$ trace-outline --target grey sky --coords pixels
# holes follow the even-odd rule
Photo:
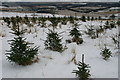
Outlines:
[[[88,1],[95,2],[93,1],[98,2],[116,2],[120,1],[120,0],[0,0],[3,2],[19,2],[17,1],[22,2],[65,2],[69,1],[76,2],[86,2]]]

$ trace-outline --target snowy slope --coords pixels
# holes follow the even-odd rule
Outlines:
[[[0,80],[2,77],[2,37],[0,37],[0,47],[1,45],[0,50]]]
[[[35,15],[37,18],[37,16],[41,17],[45,17],[50,16],[50,17],[54,15],[50,14],[40,13],[24,13],[12,12],[1,12],[0,10],[0,14],[3,14],[1,15],[0,16],[1,17],[14,17],[19,16],[24,17],[26,15],[29,17],[31,17]],[[56,17],[60,17],[61,16],[62,17],[64,15],[55,15]]]
[[[6,8],[8,7],[2,6],[0,6],[0,8]]]
[[[0,79],[2,79],[2,37],[0,36]],[[0,23],[0,35],[2,33],[2,25]],[[0,15],[2,15],[1,12]]]
[[[76,56],[77,63],[79,61],[81,61],[81,55],[84,54],[85,54],[85,62],[91,66],[90,71],[92,79],[93,78],[117,78],[118,76],[118,58],[117,49],[115,49],[115,44],[114,46],[113,42],[110,37],[111,36],[117,33],[119,31],[117,31],[118,29],[107,30],[106,34],[101,34],[101,36],[97,39],[92,39],[88,37],[88,36],[84,34],[82,37],[84,41],[84,43],[79,45],[76,45],[76,43],[73,43],[67,44],[68,49],[61,53],[56,52],[44,49],[44,41],[42,40],[46,40],[46,32],[48,32],[48,28],[39,28],[41,27],[36,25],[36,26],[32,28],[33,33],[28,34],[27,32],[24,36],[27,38],[27,41],[32,42],[37,46],[40,46],[39,51],[39,62],[25,67],[14,64],[12,66],[6,59],[5,52],[10,49],[10,46],[7,41],[13,39],[14,35],[10,34],[11,31],[1,19],[0,23],[0,27],[1,27],[4,29],[2,30],[5,35],[6,36],[2,38],[3,42],[2,44],[4,44],[2,47],[2,53],[0,52],[2,55],[2,68],[3,72],[2,77],[7,78],[75,78],[75,74],[72,73],[73,70],[77,69],[77,67],[73,62],[69,63],[68,63],[72,58],[74,56],[72,52],[74,49],[77,55]],[[69,32],[71,28],[71,24],[68,23],[67,25],[62,25],[62,29],[58,27],[57,32],[61,32],[63,31],[65,32],[61,34],[63,38],[62,42],[64,46],[65,45],[65,41],[66,39],[70,39]],[[103,60],[100,54],[101,50],[104,46],[104,44],[107,44],[108,48],[113,52],[113,57],[112,57],[107,61]],[[79,21],[79,25],[80,23],[79,29],[84,31],[86,30],[85,25],[88,25],[92,23],[88,21],[87,22],[83,22]],[[93,21],[92,24],[98,26],[100,23],[100,21]],[[3,16],[8,14],[9,18],[12,14],[12,16],[17,13],[15,13],[11,14],[7,13],[3,15]],[[21,25],[25,28],[26,28],[26,25]],[[34,31],[36,28],[37,32],[34,32]],[[21,15],[23,15],[24,14],[18,13]],[[1,24],[2,22],[3,24],[3,25]],[[45,13],[44,15],[46,15]],[[48,21],[47,23],[49,23]],[[0,61],[1,63],[1,59]]]

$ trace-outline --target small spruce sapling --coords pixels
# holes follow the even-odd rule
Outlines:
[[[78,65],[77,63],[78,67],[77,66],[78,70],[73,70],[72,74],[73,73],[77,74],[76,75],[79,79],[80,80],[88,80],[91,75],[90,74],[90,69],[89,71],[90,66],[89,65],[84,63],[84,53],[82,56],[82,62],[79,61]]]
[[[90,38],[91,36],[91,39],[96,39],[95,29],[94,31],[93,27],[95,26],[91,25],[87,27],[86,25],[87,31],[84,32],[88,35],[89,35]]]
[[[50,30],[49,29],[49,33],[47,33],[47,40],[45,40],[45,44],[44,42],[46,49],[49,49],[55,51],[62,52],[63,51],[63,47],[61,43],[61,40],[58,33],[54,31]]]
[[[106,21],[104,27],[106,29],[110,28],[109,23],[109,21]]]
[[[99,16],[98,19],[101,20],[102,20],[101,16]]]
[[[81,36],[82,36],[82,35],[78,29],[77,25],[78,27],[78,24],[76,23],[74,23],[74,27],[70,32],[70,36],[74,37],[72,38],[72,42],[76,42],[78,44],[82,44],[83,43],[83,39],[79,37]]]
[[[45,24],[46,20],[47,19],[42,18],[40,24],[41,22],[41,27],[46,27],[46,22]]]
[[[81,19],[83,22],[86,22],[86,17],[84,16],[82,16]]]
[[[110,49],[108,49],[105,45],[105,47],[100,54],[102,55],[104,60],[108,60],[111,56],[112,58],[112,51],[111,53]]]
[[[62,20],[61,20],[63,25],[66,25],[68,21],[67,18],[68,17],[63,17]]]
[[[15,31],[11,34],[13,34],[17,37],[14,37],[14,39],[9,41],[12,43],[9,43],[11,48],[10,49],[10,50],[6,52],[6,56],[8,61],[12,63],[15,63],[19,65],[23,65],[24,66],[29,65],[33,63],[38,61],[38,56],[37,58],[38,51],[38,47],[33,47],[33,48],[29,45],[31,44],[25,41],[26,39],[23,37],[21,36],[26,32],[23,30],[20,31],[18,26],[18,29],[14,30]]]
[[[88,15],[87,20],[90,21],[90,16],[89,17]]]
[[[116,23],[119,27],[120,25],[120,21],[119,19]]]
[[[115,22],[113,21],[110,22],[110,27],[112,28],[116,28]]]
[[[11,22],[9,17],[5,17],[3,18],[4,22],[6,22],[8,27],[10,27],[10,24]]]

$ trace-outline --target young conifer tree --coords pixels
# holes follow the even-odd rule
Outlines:
[[[83,39],[79,37],[81,36],[82,36],[82,35],[78,29],[77,25],[78,26],[77,22],[76,24],[75,22],[74,24],[73,28],[74,27],[70,32],[70,36],[74,37],[72,39],[72,41],[77,43],[78,44],[82,44],[83,43]]]
[[[3,17],[4,22],[6,22],[8,27],[10,27],[10,25],[11,21],[9,17]]]
[[[49,33],[47,33],[47,40],[45,40],[45,44],[44,42],[46,49],[49,49],[55,51],[62,52],[63,48],[62,43],[61,45],[61,40],[58,33],[53,30],[49,30]]]
[[[89,65],[84,63],[84,53],[82,56],[82,62],[80,62],[76,65],[78,65],[77,69],[78,67],[78,70],[73,70],[72,74],[73,73],[77,74],[76,75],[79,79],[80,80],[85,80],[89,79],[90,75],[91,77],[90,73],[90,69],[89,71],[90,66]]]
[[[11,43],[9,43],[10,45],[10,50],[6,52],[6,56],[8,61],[12,63],[15,63],[19,65],[23,65],[24,66],[29,65],[37,61],[38,61],[38,56],[37,58],[38,51],[38,47],[32,47],[31,48],[30,43],[26,42],[26,38],[25,38],[21,36],[25,33],[25,30],[21,30],[21,32],[18,25],[18,29],[15,30],[11,33],[14,34],[16,37],[15,36],[13,40],[10,40]]]
[[[106,21],[104,27],[105,29],[109,29],[110,27],[109,21]]]
[[[102,55],[104,60],[108,60],[111,56],[112,58],[112,51],[111,53],[110,49],[108,49],[105,45],[105,47],[101,52],[100,54]]]
[[[89,17],[88,15],[87,20],[90,21],[90,16]]]
[[[116,28],[116,25],[114,21],[111,21],[110,24],[111,29],[112,28]]]
[[[82,21],[85,22],[86,22],[86,17],[83,15],[81,18]]]
[[[120,21],[119,19],[116,23],[119,27],[120,25]]]

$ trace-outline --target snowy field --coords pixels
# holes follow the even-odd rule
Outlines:
[[[29,17],[33,17],[34,15],[37,16],[41,17],[54,16],[52,14],[48,14],[38,13],[33,14],[35,13],[24,13],[12,12],[0,12],[0,14],[3,14],[1,15],[0,16],[1,17],[14,17],[19,16],[24,17],[26,15]],[[56,17],[60,17],[61,16],[62,17],[64,15],[55,15]]]
[[[7,40],[9,40],[13,39],[14,35],[8,32],[11,32],[11,29],[7,27],[6,22],[5,24],[3,20],[0,20],[0,27],[1,33],[5,35],[4,37],[0,37],[1,42],[0,45],[2,46],[2,50],[0,50],[0,54],[2,55],[2,60],[0,57],[0,63],[2,63],[2,71],[3,69],[2,76],[4,78],[75,78],[75,74],[72,73],[72,71],[77,69],[77,65],[74,64],[74,62],[69,62],[72,58],[74,55],[72,52],[74,49],[76,53],[76,58],[77,62],[80,61],[81,61],[81,55],[84,54],[85,54],[85,63],[90,65],[91,66],[90,70],[91,78],[118,78],[118,55],[117,51],[119,51],[114,47],[116,46],[113,42],[110,36],[113,36],[118,33],[118,27],[111,30],[107,30],[105,34],[101,34],[99,38],[95,39],[91,39],[88,35],[84,34],[82,37],[85,43],[78,45],[75,43],[73,43],[67,44],[68,49],[61,53],[53,51],[47,50],[45,48],[43,39],[44,40],[46,40],[46,33],[48,32],[48,28],[44,28],[40,28],[40,26],[34,25],[36,27],[31,28],[32,32],[33,33],[27,33],[23,36],[28,39],[26,40],[35,44],[33,45],[40,46],[39,51],[39,62],[28,66],[20,66],[15,64],[11,65],[6,59],[5,52],[10,49],[10,45],[9,45]],[[60,27],[57,27],[56,31],[59,32],[63,32],[61,35],[63,39],[62,40],[62,44],[65,45],[65,40],[70,38],[72,37],[68,36],[72,25],[68,22],[67,25],[61,25],[61,29]],[[100,55],[101,49],[105,48],[104,47],[104,44],[108,45],[107,46],[112,52],[113,53],[111,58],[107,61],[103,60],[102,56]],[[1,14],[0,17],[9,17],[18,15],[24,17],[26,14],[20,13],[9,13],[5,12],[2,16]],[[91,24],[91,21],[83,22],[82,21],[78,21],[79,24],[81,24],[79,27],[80,30],[84,31],[86,30],[85,25],[89,25]],[[99,21],[92,21],[92,24],[96,26],[97,27],[99,26],[101,22]],[[28,27],[25,26],[27,25],[20,25],[24,28],[27,28],[29,31]],[[37,15],[45,16],[48,14],[39,14]],[[52,24],[48,21],[46,21],[47,25]],[[28,15],[28,16],[32,15],[30,14],[32,13],[26,15]],[[102,25],[104,25],[104,20],[103,23]],[[49,28],[50,30],[51,28],[51,27]],[[34,31],[37,30],[36,32]],[[0,74],[1,76],[1,72]]]
[[[0,47],[1,45],[0,50],[0,80],[2,77],[2,37],[0,37]]]
[[[2,37],[0,36],[0,79],[2,79]],[[2,26],[0,24],[0,35],[2,33]],[[1,16],[3,14],[1,13],[0,13]]]

